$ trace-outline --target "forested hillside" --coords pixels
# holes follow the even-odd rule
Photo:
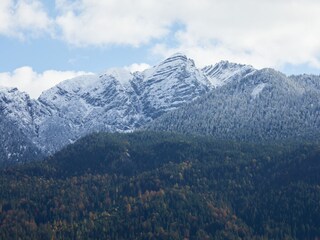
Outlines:
[[[213,136],[217,138],[228,140],[232,139],[242,141],[258,141],[289,140],[294,138],[308,140],[318,140],[320,137],[319,125],[320,127],[320,99],[319,76],[311,76],[305,75],[288,77],[283,74],[272,69],[262,69],[246,76],[247,77],[236,79],[216,89],[204,96],[196,100],[185,105],[174,111],[168,112],[149,124],[146,128],[159,131],[166,131]]]
[[[209,138],[150,132],[139,132],[128,134],[96,134],[83,138],[44,161],[34,162],[7,168],[0,171],[0,239],[239,239],[315,239],[320,236],[320,143],[291,143],[281,144],[273,143],[261,145],[217,141]]]

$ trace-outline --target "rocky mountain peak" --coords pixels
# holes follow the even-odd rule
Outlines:
[[[282,121],[289,125],[295,123],[296,128],[307,123],[306,129],[311,132],[313,127],[318,124],[319,94],[319,79],[315,76],[295,76],[288,77],[281,73],[271,69],[256,70],[251,66],[222,61],[199,70],[193,61],[180,53],[173,55],[156,65],[142,72],[131,73],[124,69],[111,69],[101,74],[82,76],[64,81],[43,93],[38,100],[33,100],[25,93],[20,92],[15,88],[0,88],[0,119],[2,123],[0,141],[4,146],[8,146],[17,139],[25,139],[25,146],[30,145],[33,150],[34,146],[49,155],[83,136],[93,132],[105,131],[110,132],[126,132],[138,129],[155,120],[161,129],[171,130],[168,125],[194,133],[215,133],[227,136],[234,128],[239,137],[242,134],[250,134],[256,131],[267,134],[272,137],[273,129],[281,128],[283,135],[290,127],[281,126],[281,121],[275,125],[273,119],[280,119],[276,112],[280,112],[282,118],[286,113],[292,119],[303,116],[309,119]],[[286,111],[285,107],[290,109],[293,105],[300,114],[296,115]],[[18,154],[20,147],[14,148],[17,152],[14,156],[26,156]],[[3,155],[13,156],[7,149]],[[264,127],[259,130],[254,129],[258,126]],[[269,126],[273,127],[268,133]],[[164,120],[158,122],[159,117]],[[243,129],[249,130],[243,133]],[[299,133],[304,134],[301,129]]]

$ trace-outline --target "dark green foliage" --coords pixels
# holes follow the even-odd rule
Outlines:
[[[86,137],[73,144],[46,160],[8,168],[0,171],[0,239],[199,239],[315,239],[320,236],[320,144],[283,144],[257,145],[246,143],[218,142],[208,138],[161,133],[152,133],[140,132],[129,134],[97,134]]]

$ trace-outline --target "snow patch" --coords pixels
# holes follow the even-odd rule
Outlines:
[[[266,85],[265,83],[261,83],[257,85],[253,90],[251,94],[252,97],[255,98],[260,94],[265,87]]]

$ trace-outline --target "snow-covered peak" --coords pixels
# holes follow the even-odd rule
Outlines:
[[[0,95],[1,97],[8,96],[8,97],[14,99],[12,98],[23,99],[30,99],[30,95],[25,92],[19,90],[18,88],[14,87],[6,87],[0,86]]]
[[[214,88],[215,87],[222,86],[231,80],[236,78],[248,76],[246,75],[253,73],[255,70],[252,66],[228,62],[229,61],[220,61],[220,62],[214,65],[210,65],[203,68],[202,71],[204,74],[208,79]]]
[[[294,77],[288,78],[284,75],[271,69],[256,70],[250,66],[222,61],[212,66],[207,66],[201,70],[196,67],[193,61],[183,54],[176,53],[153,67],[141,72],[131,73],[125,69],[113,68],[101,74],[81,76],[64,81],[52,88],[42,93],[38,100],[33,100],[26,94],[15,88],[6,88],[0,87],[0,120],[6,123],[1,125],[9,130],[12,126],[24,135],[28,137],[31,143],[48,153],[52,153],[60,148],[86,134],[98,131],[131,131],[138,128],[168,112],[179,108],[203,96],[209,96],[209,102],[206,106],[191,111],[189,116],[197,112],[194,118],[198,118],[198,110],[202,109],[210,114],[214,113],[218,109],[226,110],[220,107],[219,103],[229,96],[236,96],[236,105],[230,109],[238,109],[238,100],[243,99],[255,104],[269,97],[270,93],[279,96],[303,96],[303,92],[309,93],[313,96],[319,96],[313,89],[320,89],[319,79],[316,77]],[[222,119],[220,115],[210,123],[217,123]],[[203,126],[207,124],[209,118],[205,117]],[[318,101],[317,97],[315,101],[311,96],[310,99],[314,102]],[[179,119],[185,119],[185,114]],[[222,98],[216,97],[218,93]],[[206,101],[201,99],[201,104]],[[215,109],[209,112],[208,109]],[[208,131],[212,132],[212,128]]]
[[[167,66],[169,65],[173,67],[174,66],[186,64],[189,60],[190,61],[194,64],[193,60],[187,58],[187,56],[181,53],[176,53],[167,58],[160,63],[159,66]]]
[[[93,75],[86,75],[80,76],[70,79],[65,80],[62,82],[42,93],[39,98],[43,98],[43,97],[48,95],[49,94],[55,93],[72,92],[76,93],[82,90],[82,89],[86,89],[93,85],[94,85],[98,82],[99,78],[98,79],[97,75],[91,74]]]
[[[0,92],[5,92],[16,91],[19,89],[15,88],[9,87],[0,86]]]
[[[22,101],[30,100],[30,98],[28,94],[24,92],[20,92],[17,88],[5,87],[0,87],[0,102],[11,103],[24,102]]]
[[[190,60],[185,54],[178,52],[170,56],[161,62],[160,62],[159,66],[160,65],[171,63],[171,65],[182,64],[188,61],[189,60]]]
[[[139,86],[139,95],[144,108],[144,112],[148,117],[155,118],[166,112],[177,108],[184,104],[193,100],[205,93],[210,89],[210,84],[208,80],[200,70],[196,68],[193,60],[189,59],[183,54],[177,53],[164,60],[157,65],[141,73],[140,77],[137,77],[141,82],[136,81]]]
[[[20,92],[17,88],[12,88],[0,87],[0,116],[3,115],[13,123],[17,125],[19,129],[26,129],[30,130],[33,123],[34,117],[37,113],[36,113],[38,105],[37,101],[30,98],[28,94],[24,92]]]
[[[180,52],[177,52],[168,57],[168,60],[170,58],[174,58],[178,57],[187,58],[187,57],[184,53]]]
[[[164,78],[172,76],[172,74],[180,74],[181,70],[185,69],[188,65],[190,70],[190,68],[195,68],[195,64],[194,64],[193,60],[187,58],[186,55],[180,53],[176,53],[169,57],[164,60],[157,65],[151,68],[146,70],[142,73],[146,81],[159,77]]]

